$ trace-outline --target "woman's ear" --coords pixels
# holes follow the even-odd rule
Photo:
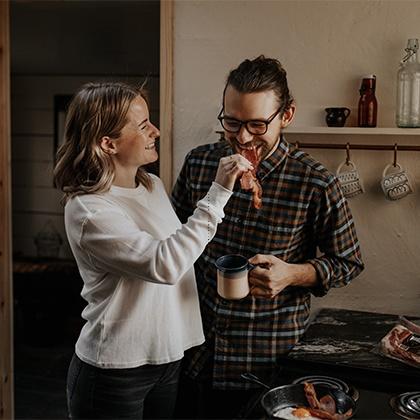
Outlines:
[[[294,117],[296,109],[296,107],[294,103],[293,102],[290,106],[283,114],[281,122],[281,128],[284,128],[288,126],[292,121]]]
[[[103,151],[108,154],[113,155],[117,153],[115,141],[108,136],[103,136],[100,141],[100,146]]]

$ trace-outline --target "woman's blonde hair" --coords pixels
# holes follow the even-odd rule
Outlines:
[[[64,142],[58,150],[56,158],[57,163],[54,169],[54,185],[64,192],[63,202],[76,195],[92,193],[100,193],[109,190],[113,181],[115,168],[110,155],[102,150],[100,143],[103,136],[118,138],[127,122],[127,114],[131,103],[136,97],[141,96],[147,101],[147,96],[143,87],[137,88],[118,82],[108,82],[104,83],[89,83],[82,86],[72,99],[67,112],[64,135]],[[152,187],[152,182],[148,173],[140,167],[136,175],[136,182],[143,185],[150,191]]]

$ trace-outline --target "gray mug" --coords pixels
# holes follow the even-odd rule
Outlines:
[[[355,165],[352,161],[346,161],[341,163],[337,169],[337,177],[341,185],[343,193],[346,198],[350,198],[355,196],[364,192],[364,188],[358,172]],[[350,166],[350,169],[342,172],[341,171],[344,165]]]
[[[413,189],[411,183],[407,174],[403,169],[400,164],[396,163],[395,165],[391,163],[386,166],[384,170],[382,175],[381,186],[386,198],[389,200],[397,200],[402,198],[413,192]],[[394,172],[388,173],[388,170],[393,167],[398,169]]]

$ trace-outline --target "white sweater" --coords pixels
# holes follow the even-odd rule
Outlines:
[[[224,215],[223,209],[232,193],[218,184],[213,183],[206,196],[199,202],[193,215],[182,226],[173,209],[159,177],[152,175],[153,191],[149,192],[142,186],[132,189],[112,186],[107,193],[80,195],[69,200],[65,208],[65,226],[71,248],[77,262],[84,285],[81,295],[88,303],[82,314],[86,321],[76,344],[76,355],[85,362],[102,368],[128,368],[148,364],[162,364],[181,359],[186,349],[200,344],[204,341],[193,264],[213,237]]]

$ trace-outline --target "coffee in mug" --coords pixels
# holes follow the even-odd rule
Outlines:
[[[388,164],[384,169],[381,182],[381,186],[386,198],[389,200],[396,200],[400,199],[413,192],[413,188],[406,172],[402,168],[400,164],[396,163],[397,164]],[[392,167],[396,168],[396,171],[388,173],[388,172]]]
[[[236,300],[246,297],[249,293],[248,272],[255,267],[243,256],[238,254],[228,254],[217,259],[215,264],[217,269],[217,291],[220,296],[226,299]]]

